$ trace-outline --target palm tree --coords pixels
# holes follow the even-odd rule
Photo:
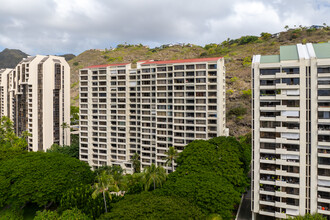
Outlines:
[[[95,190],[94,191],[92,194],[93,199],[95,199],[101,192],[103,195],[104,203],[105,207],[105,211],[107,214],[107,207],[106,198],[106,194],[110,199],[110,200],[112,199],[111,190],[116,192],[120,191],[119,190],[118,186],[116,186],[113,176],[108,174],[104,171],[99,175],[98,174],[97,181],[98,181],[94,186]]]
[[[140,155],[137,153],[135,153],[132,157],[130,161],[132,163],[134,171],[134,173],[139,173],[141,172],[141,168]]]
[[[66,142],[65,142],[67,146],[67,132],[66,134],[65,129],[70,128],[70,126],[65,122],[64,121],[61,125],[61,126],[63,130],[64,133],[65,131],[65,138]],[[64,139],[63,141],[63,147],[64,145]]]
[[[111,175],[113,177],[114,181],[114,186],[119,190],[115,192],[118,192],[120,190],[125,190],[126,188],[126,183],[124,177],[124,171],[121,166],[115,166],[117,165],[113,166],[112,166],[110,170],[108,171],[109,175]]]
[[[169,147],[168,151],[165,154],[167,155],[166,159],[167,159],[165,164],[170,165],[168,166],[172,166],[172,172],[174,172],[174,162],[178,156],[178,151],[172,146],[173,147]]]
[[[150,164],[152,165],[148,167],[144,170],[145,178],[145,190],[147,191],[149,190],[152,183],[153,183],[153,189],[155,189],[157,185],[158,186],[162,186],[162,184],[166,179],[166,173],[164,168],[160,166],[156,167],[156,165],[154,164]]]

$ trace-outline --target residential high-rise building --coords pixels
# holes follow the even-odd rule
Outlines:
[[[140,156],[142,168],[154,164],[165,166],[167,149],[172,146],[182,152],[185,145],[196,139],[207,139],[223,135],[228,135],[228,130],[225,126],[225,70],[223,58],[203,58],[201,59],[173,60],[169,61],[139,61],[134,69],[130,63],[92,66],[80,70],[80,159],[87,162],[94,168],[104,165],[120,165],[129,172],[132,172],[131,157],[137,152]]]
[[[252,210],[254,219],[260,215],[278,218],[285,218],[289,216],[303,215],[307,213],[320,213],[330,218],[330,212],[330,43],[308,44],[304,45],[300,44],[280,47],[280,54],[264,56],[257,55],[253,57],[252,68],[252,85],[253,89],[252,108],[253,147],[252,184]]]
[[[45,151],[53,144],[66,145],[70,145],[70,128],[64,129],[60,126],[64,123],[70,124],[70,67],[63,57],[51,56],[44,56],[36,55],[24,59],[13,69],[0,70],[0,116],[7,116],[13,121],[16,134],[21,137],[23,131],[28,131],[31,135],[28,139],[28,149],[31,151]]]
[[[9,98],[9,83],[7,83],[9,80],[9,73],[11,73],[13,69],[0,69],[0,117],[10,115],[8,114],[10,107],[10,105],[8,101],[7,101]]]

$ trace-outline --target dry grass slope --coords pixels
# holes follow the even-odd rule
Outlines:
[[[233,40],[228,40],[218,44],[210,44],[203,47],[195,45],[175,46],[170,47],[149,49],[142,45],[120,45],[116,48],[112,50],[101,51],[97,50],[90,50],[86,51],[69,61],[71,68],[71,101],[73,105],[78,105],[78,72],[81,68],[92,65],[101,64],[129,62],[135,63],[139,60],[151,59],[156,60],[165,60],[223,56],[226,62],[227,102],[227,126],[229,127],[231,135],[238,136],[243,135],[250,132],[251,124],[251,64],[251,56],[257,54],[267,55],[274,54],[279,54],[279,49],[281,45],[285,45],[301,43],[313,43],[326,42],[330,40],[330,29],[326,28],[319,30],[309,30],[305,28],[298,28],[298,29],[281,32],[278,37],[272,37],[268,34],[263,34],[262,37],[248,36]]]

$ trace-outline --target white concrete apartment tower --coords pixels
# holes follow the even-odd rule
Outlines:
[[[185,145],[196,139],[206,139],[229,134],[225,126],[225,70],[223,58],[203,58],[197,59],[162,61],[138,61],[134,69],[130,63],[93,66],[80,70],[80,160],[88,162],[93,168],[104,165],[120,165],[128,171],[132,172],[131,156],[138,152],[141,159],[142,168],[154,164],[165,166],[165,153],[171,145],[180,151],[183,150]]]
[[[303,215],[307,213],[320,213],[330,218],[330,212],[330,43],[308,44],[304,45],[300,44],[280,47],[280,54],[264,56],[257,55],[253,57],[252,68],[252,86],[253,90],[252,105],[253,152],[252,179],[252,212],[255,219],[260,215],[278,218],[285,218],[289,216]]]
[[[38,55],[23,59],[14,69],[10,70],[6,69],[1,71],[0,96],[0,116],[8,116],[14,122],[15,132],[19,137],[24,131],[28,131],[32,136],[28,138],[28,150],[33,151],[46,151],[52,144],[56,143],[60,145],[70,145],[70,130],[60,128],[64,122],[70,125],[70,67],[63,57],[51,56],[44,56]]]

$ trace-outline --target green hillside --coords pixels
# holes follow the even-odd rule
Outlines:
[[[267,33],[263,33],[259,36],[244,36],[238,39],[229,39],[221,43],[215,43],[209,44],[204,47],[188,44],[187,45],[163,46],[159,48],[151,48],[141,45],[118,45],[117,48],[106,50],[88,50],[69,61],[71,68],[71,101],[73,105],[78,105],[78,70],[89,65],[130,62],[134,63],[139,60],[151,59],[156,60],[166,60],[221,56],[225,57],[227,90],[227,126],[230,130],[230,135],[239,136],[250,132],[251,124],[251,104],[250,100],[251,94],[250,86],[251,78],[251,59],[252,55],[259,54],[265,55],[272,54],[278,54],[280,46],[289,44],[326,42],[330,40],[330,28],[328,27],[321,30],[311,29],[302,27],[282,32],[277,36]]]

